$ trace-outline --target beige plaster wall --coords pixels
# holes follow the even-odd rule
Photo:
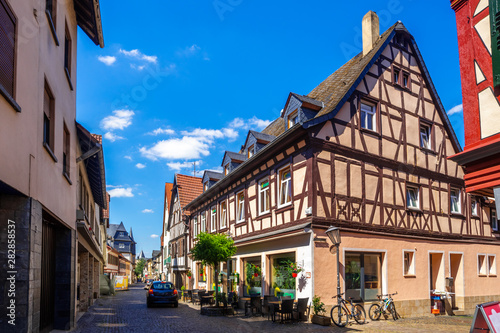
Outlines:
[[[368,252],[373,251],[383,253],[382,274],[382,285],[385,286],[383,293],[393,293],[397,291],[398,295],[393,298],[397,301],[428,300],[430,296],[430,284],[429,255],[434,252],[442,254],[443,263],[439,284],[444,287],[444,278],[451,276],[451,263],[457,264],[456,256],[450,261],[450,255],[462,255],[462,263],[458,270],[463,269],[458,275],[456,286],[457,297],[484,297],[499,294],[499,288],[500,278],[496,275],[479,276],[477,269],[477,257],[478,253],[494,255],[498,258],[500,254],[500,245],[488,245],[459,242],[443,242],[431,240],[415,239],[366,234],[342,232],[342,242],[340,247],[341,277],[341,287],[344,292],[343,267],[345,252]],[[325,304],[333,304],[331,297],[335,294],[336,284],[336,257],[329,252],[330,241],[327,241],[327,247],[316,241],[314,248],[314,293],[320,296]],[[403,276],[403,250],[409,250],[414,251],[415,269],[415,276]],[[323,230],[314,230],[317,237],[325,237]],[[459,280],[463,275],[463,281]],[[436,265],[435,270],[439,269]]]
[[[37,1],[15,1],[7,0],[16,17],[18,36],[16,43],[15,89],[14,98],[23,111],[18,113],[7,102],[4,97],[0,95],[0,109],[2,120],[0,124],[0,154],[3,158],[0,170],[0,180],[6,183],[26,195],[31,196],[42,203],[50,211],[71,227],[75,228],[76,187],[77,179],[76,154],[75,103],[76,93],[70,89],[64,70],[64,42],[66,21],[72,40],[72,70],[71,77],[74,88],[76,88],[76,75],[77,27],[73,3],[58,1],[56,28],[57,35],[60,45],[56,45],[48,24],[48,20],[45,11],[45,2]],[[54,153],[59,162],[54,162],[43,146],[43,103],[45,78],[48,81],[55,98],[55,114]],[[71,136],[70,167],[70,175],[73,186],[62,175],[63,147],[63,121],[67,126]]]

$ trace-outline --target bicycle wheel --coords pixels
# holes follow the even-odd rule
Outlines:
[[[353,314],[354,318],[358,324],[364,324],[366,320],[366,313],[363,306],[359,304],[357,304],[353,309]]]
[[[388,311],[392,314],[393,320],[397,320],[398,319],[398,315],[396,311],[394,303],[391,303],[388,308]]]
[[[332,308],[331,313],[331,318],[335,325],[339,327],[345,327],[348,322],[348,314],[346,309],[342,306],[340,306],[340,316],[339,313],[339,305],[337,305]]]
[[[379,320],[381,315],[381,309],[379,304],[372,304],[369,309],[369,318],[373,321]]]

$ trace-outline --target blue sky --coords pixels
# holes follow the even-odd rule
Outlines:
[[[438,92],[463,147],[463,127],[461,90],[455,16],[448,1],[431,1],[403,0],[350,2],[342,1],[291,1],[233,0],[185,1],[151,0],[139,6],[117,5],[115,1],[100,0],[105,44],[105,49],[96,48],[80,29],[78,35],[77,96],[77,120],[92,132],[104,135],[104,151],[108,189],[112,194],[110,218],[112,224],[123,222],[127,228],[132,227],[139,251],[143,249],[148,257],[154,249],[159,249],[163,214],[164,182],[173,182],[174,172],[193,174],[192,162],[197,160],[197,170],[218,170],[225,150],[238,151],[249,129],[261,130],[269,121],[277,118],[286,101],[289,92],[307,94],[330,74],[361,50],[361,19],[368,10],[374,10],[380,17],[381,33],[400,19],[416,40]]]

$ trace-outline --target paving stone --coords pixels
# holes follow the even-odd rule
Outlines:
[[[143,284],[135,284],[130,286],[129,291],[117,291],[116,296],[101,296],[79,320],[73,332],[84,333],[96,332],[109,333],[136,332],[187,332],[191,333],[204,332],[236,332],[240,333],[257,332],[342,332],[350,331],[381,332],[451,332],[468,331],[472,320],[472,317],[431,317],[403,319],[397,321],[389,320],[381,320],[374,322],[368,322],[363,325],[352,323],[347,328],[341,329],[334,326],[324,327],[308,323],[293,323],[281,324],[268,321],[266,317],[259,317],[244,318],[244,309],[239,309],[235,316],[217,317],[212,317],[200,315],[200,307],[188,303],[180,302],[178,309],[170,306],[147,308],[146,303],[146,291]]]

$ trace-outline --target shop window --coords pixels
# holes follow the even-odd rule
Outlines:
[[[291,176],[290,167],[290,166],[287,166],[279,171],[279,207],[284,206],[290,204],[292,200]]]
[[[488,274],[491,276],[496,276],[497,273],[496,268],[496,256],[494,255],[488,255]]]
[[[450,194],[451,213],[461,214],[461,205],[460,190],[458,189],[451,189]]]
[[[478,275],[482,276],[487,274],[487,270],[486,255],[482,254],[478,254]]]
[[[403,253],[404,276],[414,276],[415,274],[415,263],[414,256],[415,252],[406,250]]]
[[[490,211],[491,227],[493,231],[498,231],[498,221],[496,211],[496,209],[491,208]]]
[[[216,226],[217,210],[216,206],[213,206],[210,211],[210,220],[211,232],[215,232],[216,230]]]
[[[377,253],[346,253],[345,258],[345,275],[346,297],[351,297],[355,300],[361,300],[366,301],[377,300],[377,295],[381,293],[381,269],[382,255]]]
[[[220,213],[220,227],[222,228],[226,228],[227,226],[227,206],[226,201],[222,201],[220,205],[221,212]]]
[[[292,266],[291,265],[296,263],[295,254],[293,253],[287,253],[285,254],[275,255],[271,257],[271,277],[270,290],[268,294],[278,296],[290,296],[295,300],[296,284],[296,280],[293,276]]]
[[[407,208],[415,210],[420,210],[420,188],[416,186],[407,186],[406,193],[406,198],[407,202],[406,203]]]
[[[367,102],[361,102],[360,107],[360,122],[361,128],[366,129],[373,131],[377,131],[376,116],[376,105],[365,103]]]
[[[236,194],[237,199],[237,209],[236,214],[237,218],[237,222],[241,222],[245,220],[245,207],[244,203],[245,199],[244,195],[244,191],[241,191]]]
[[[245,278],[243,292],[244,296],[255,296],[262,295],[262,290],[261,286],[262,280],[262,271],[261,266],[260,257],[257,258],[247,259],[244,262],[244,276]]]
[[[259,214],[269,213],[270,209],[270,203],[269,182],[269,178],[266,178],[258,182],[259,201],[258,199],[259,207]]]

